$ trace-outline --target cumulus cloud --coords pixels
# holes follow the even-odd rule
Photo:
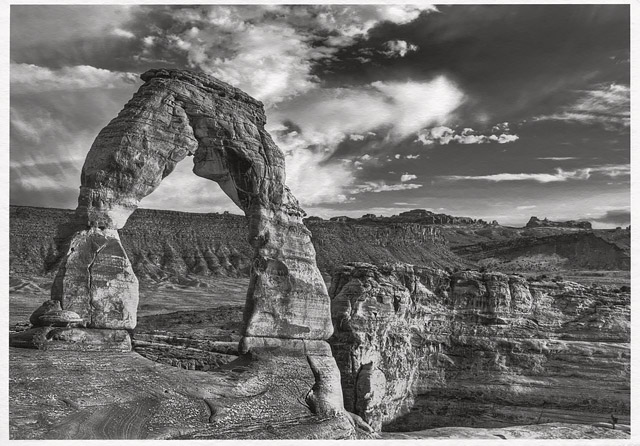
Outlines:
[[[446,145],[452,142],[460,144],[481,144],[494,142],[499,144],[503,144],[513,142],[519,139],[518,135],[498,132],[509,132],[508,126],[504,125],[497,125],[492,128],[493,133],[487,135],[479,133],[471,128],[464,128],[460,131],[455,130],[445,126],[439,126],[420,130],[417,135],[417,139],[413,142],[419,142],[425,145]]]
[[[185,53],[189,64],[226,81],[246,91],[271,106],[289,97],[295,96],[318,86],[318,78],[312,74],[314,65],[323,60],[332,59],[339,49],[353,44],[357,39],[366,39],[369,31],[378,24],[386,21],[398,24],[409,23],[425,11],[436,11],[435,7],[427,5],[315,5],[303,6],[265,5],[248,7],[237,5],[217,5],[166,10],[173,23],[168,34],[159,29],[151,29],[144,42],[147,47],[153,45]],[[145,20],[144,8],[139,20]]]
[[[471,176],[446,176],[442,178],[455,181],[462,180],[474,180],[494,182],[513,181],[532,181],[541,183],[562,182],[570,180],[585,180],[590,178],[592,174],[598,174],[610,177],[616,177],[630,174],[630,165],[605,165],[572,170],[564,170],[560,168],[556,168],[554,173],[503,173],[487,175]]]
[[[538,120],[546,120],[567,121],[589,125],[598,124],[610,130],[626,128],[630,127],[630,87],[626,85],[613,83],[596,85],[593,90],[579,91],[580,97],[573,103],[554,114],[539,116],[534,119]]]
[[[362,87],[315,90],[288,101],[270,113],[271,122],[280,123],[290,120],[300,127],[302,136],[312,144],[334,147],[351,134],[363,134],[378,129],[385,129],[386,138],[397,140],[416,132],[425,125],[442,123],[449,119],[464,101],[465,95],[457,85],[443,75],[430,80],[419,82],[415,81],[399,82],[376,82]]]
[[[55,69],[48,68],[30,64],[21,64],[11,63],[10,68],[10,82],[12,94],[39,93],[47,91],[70,90],[77,90],[93,88],[99,88],[108,89],[134,85],[141,82],[138,75],[133,73],[111,71],[86,65],[72,66]]]
[[[383,46],[385,49],[381,53],[388,57],[405,57],[407,53],[418,50],[418,46],[407,42],[403,40],[393,40],[384,42]]]
[[[406,182],[415,179],[417,179],[417,176],[413,174],[410,174],[406,173],[402,175],[401,176],[401,182]]]
[[[526,210],[533,209],[537,207],[536,205],[523,205],[515,207],[517,208],[515,209],[519,210]]]

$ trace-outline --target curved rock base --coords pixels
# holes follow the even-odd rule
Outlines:
[[[110,351],[129,352],[132,348],[131,340],[129,334],[126,330],[95,329],[64,327],[37,327],[22,332],[10,334],[9,341],[11,347],[26,348],[45,350],[90,351]]]
[[[305,439],[345,439],[366,438],[368,434],[356,430],[346,412],[333,416],[314,416],[304,397],[314,384],[314,377],[304,357],[282,356],[252,360],[244,357],[212,372],[188,371],[153,362],[135,353],[106,352],[78,354],[74,352],[33,350],[10,348],[10,439]]]

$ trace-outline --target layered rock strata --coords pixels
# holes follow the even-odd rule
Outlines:
[[[76,229],[52,291],[53,300],[60,300],[64,309],[70,309],[89,319],[89,326],[99,328],[134,328],[137,299],[137,283],[117,233],[123,226],[142,198],[153,192],[178,163],[188,155],[194,155],[194,174],[217,182],[223,190],[245,213],[248,219],[249,242],[253,249],[250,288],[248,292],[245,316],[247,338],[262,337],[323,340],[331,335],[328,298],[323,280],[315,264],[315,251],[310,240],[310,233],[302,223],[304,212],[285,184],[284,157],[264,128],[266,121],[262,104],[239,90],[205,75],[184,70],[149,70],[141,76],[145,83],[117,116],[100,133],[93,144],[82,169],[80,194],[73,222],[62,230]]]
[[[582,423],[606,421],[612,413],[626,423],[629,416],[629,358],[630,294],[568,282],[527,281],[521,276],[472,271],[448,272],[434,268],[421,268],[403,264],[378,267],[369,264],[357,263],[345,266],[334,275],[330,289],[335,333],[330,342],[341,373],[346,409],[358,414],[376,429],[407,431],[444,426],[503,426],[563,420]]]
[[[309,230],[303,225],[304,212],[286,185],[284,156],[265,129],[266,118],[262,104],[241,91],[207,75],[188,71],[159,69],[148,71],[141,76],[144,83],[120,113],[97,136],[84,162],[77,208],[72,220],[59,226],[58,239],[65,252],[52,288],[52,300],[59,301],[62,310],[73,311],[82,318],[80,332],[63,332],[56,339],[69,341],[73,347],[92,333],[81,330],[129,330],[135,328],[138,299],[138,282],[118,234],[142,198],[152,193],[185,157],[194,156],[194,174],[218,183],[222,189],[247,216],[248,241],[252,251],[249,288],[244,313],[244,325],[240,353],[255,359],[273,353],[305,355],[316,381],[307,398],[313,414],[324,416],[344,415],[338,370],[326,340],[332,333],[329,299],[324,281],[317,267]],[[37,341],[32,346],[48,348],[49,344]]]

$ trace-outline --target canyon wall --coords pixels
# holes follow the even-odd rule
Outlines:
[[[573,282],[529,281],[520,276],[472,271],[449,273],[436,268],[423,268],[402,264],[379,267],[363,263],[352,263],[335,272],[330,289],[334,335],[329,341],[341,371],[345,407],[361,416],[376,429],[407,431],[444,426],[502,426],[564,420],[584,423],[607,421],[611,414],[629,422],[630,294],[593,287],[588,288]]]

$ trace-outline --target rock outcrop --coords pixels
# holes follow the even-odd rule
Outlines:
[[[135,327],[138,298],[138,281],[118,234],[142,198],[152,193],[183,158],[194,156],[194,174],[218,183],[222,189],[245,214],[252,253],[249,288],[244,313],[243,336],[238,350],[241,354],[253,360],[276,354],[303,355],[316,380],[306,400],[314,415],[349,418],[343,408],[338,369],[325,340],[333,333],[329,299],[324,281],[316,265],[311,233],[301,221],[305,214],[285,183],[284,156],[265,129],[266,118],[262,104],[241,91],[210,76],[189,71],[160,69],[148,71],[141,76],[144,83],[120,113],[97,136],[84,162],[77,208],[71,220],[59,225],[57,238],[64,252],[51,291],[52,300],[59,301],[62,310],[79,314],[81,327],[41,333],[50,327],[28,330],[14,337],[14,347],[33,339],[32,347],[44,349],[59,348],[52,340],[67,342],[66,348],[84,350],[87,345],[123,332],[130,347],[129,331]]]
[[[153,192],[178,163],[188,155],[194,155],[194,174],[217,182],[225,193],[244,211],[248,221],[248,238],[253,250],[250,286],[245,313],[245,344],[255,337],[321,340],[330,336],[332,331],[329,314],[329,302],[323,280],[315,264],[315,253],[308,231],[302,223],[304,213],[285,184],[284,157],[264,128],[266,121],[262,104],[237,89],[206,75],[187,71],[161,69],[148,71],[141,76],[145,83],[117,116],[100,133],[93,144],[82,169],[80,193],[73,221],[60,231],[74,233],[52,290],[52,299],[61,301],[62,307],[76,312],[87,319],[91,328],[134,328],[138,285],[118,235],[141,199]]]
[[[548,227],[574,228],[583,229],[592,229],[592,225],[589,221],[579,220],[581,221],[573,220],[559,222],[551,221],[546,218],[541,220],[534,216],[532,216],[526,225],[527,228]]]
[[[496,426],[530,424],[561,419],[585,424],[607,420],[611,412],[629,422],[629,362],[630,294],[595,287],[586,287],[573,282],[529,281],[520,276],[472,271],[449,272],[434,268],[422,268],[404,264],[378,267],[360,262],[345,266],[333,276],[330,291],[335,332],[330,342],[341,373],[346,409],[356,413],[378,430],[414,431],[443,426]]]

